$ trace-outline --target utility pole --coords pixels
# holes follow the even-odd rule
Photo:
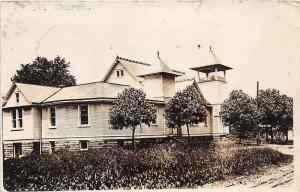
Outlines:
[[[260,138],[260,128],[258,124],[257,129],[257,145],[260,145],[261,141]],[[257,90],[256,97],[257,105],[257,109],[259,109],[259,102],[258,98],[259,92],[259,81],[257,81]]]

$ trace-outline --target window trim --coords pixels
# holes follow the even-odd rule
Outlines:
[[[124,69],[116,69],[116,74],[117,78],[121,78],[124,77]]]
[[[17,103],[21,102],[20,101],[20,91],[16,91],[15,94],[15,98]]]
[[[17,125],[18,123],[18,128],[22,129],[23,128],[23,109],[22,108],[18,108],[17,111],[18,117],[17,115],[18,119],[17,117],[18,121],[18,122]],[[21,111],[22,116],[20,119],[20,112]],[[22,126],[19,125],[21,124]],[[22,123],[20,123],[21,121]]]
[[[90,127],[90,108],[89,104],[82,104],[78,105],[78,127]],[[88,114],[88,124],[81,124],[81,112],[80,108],[81,106],[85,106],[86,105],[87,106]]]
[[[17,121],[18,118],[16,117],[18,116],[17,113],[17,109],[12,109],[11,111],[12,125],[12,129],[17,129],[18,128]],[[14,114],[15,111],[15,119],[14,117],[13,113]]]
[[[12,131],[23,130],[24,130],[24,112],[23,108],[13,108],[11,111],[11,119],[12,117],[11,123],[12,121],[11,129]],[[15,111],[16,116],[14,117],[16,117],[14,120],[13,115],[13,111]],[[21,111],[22,116],[20,119],[20,115],[19,111]],[[22,126],[20,126],[20,120],[22,123],[21,122]],[[14,128],[14,122],[16,126]]]
[[[49,126],[50,124],[49,129],[56,129],[57,127],[57,120],[56,122],[57,118],[56,117],[57,117],[56,113],[57,109],[55,105],[54,107],[49,107],[48,110],[48,114]],[[54,108],[55,112],[55,125],[53,127],[51,124],[51,108]]]
[[[13,143],[13,158],[17,158],[16,155],[16,146],[14,145],[19,144],[20,144],[20,147],[21,151],[20,149],[21,152],[18,157],[21,157],[23,154],[22,143]]]
[[[54,141],[49,141],[49,148],[51,153],[55,152],[56,146],[56,142]],[[51,143],[54,143],[54,147],[52,147]],[[54,148],[54,150],[51,149]]]
[[[88,140],[81,140],[80,139],[79,144],[80,151],[87,151],[89,147]],[[82,148],[82,142],[86,142],[86,148]]]

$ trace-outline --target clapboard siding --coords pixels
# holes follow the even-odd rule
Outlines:
[[[79,118],[78,105],[70,105],[56,106],[56,128],[50,127],[49,108],[45,106],[42,110],[43,113],[42,118],[43,116],[42,124],[43,128],[42,135],[43,139],[51,139],[68,137],[71,138],[78,137],[82,138],[87,137],[110,138],[125,137],[131,137],[132,132],[131,129],[115,130],[110,128],[108,120],[109,120],[109,109],[111,108],[111,104],[89,104],[89,127],[81,127],[79,124]],[[158,114],[157,125],[151,125],[149,128],[148,125],[141,125],[136,128],[136,137],[143,136],[162,136],[166,135],[170,131],[165,128],[163,113],[164,110],[163,107],[159,107]]]
[[[12,125],[12,109],[9,109],[3,110],[3,140],[18,140],[31,139],[35,139],[34,136],[33,120],[32,109],[30,108],[25,108],[19,107],[23,110],[22,114],[23,124],[22,128],[13,128]]]

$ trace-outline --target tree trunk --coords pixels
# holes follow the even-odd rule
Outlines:
[[[134,149],[135,145],[134,138],[135,132],[135,128],[137,127],[133,127],[132,132],[132,146]]]
[[[190,145],[190,135],[189,128],[188,124],[186,124],[187,128],[188,138],[188,142]]]
[[[286,142],[288,142],[288,131],[286,131]]]
[[[258,129],[257,136],[257,145],[260,145],[260,131]]]
[[[271,143],[273,143],[273,138],[274,140],[273,136],[274,138],[273,133],[273,131],[271,129]]]
[[[177,135],[181,137],[182,136],[182,132],[181,125],[180,123],[179,126],[177,128]]]
[[[239,144],[241,144],[242,136],[240,134],[239,139]]]

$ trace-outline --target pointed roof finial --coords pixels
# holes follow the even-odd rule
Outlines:
[[[160,55],[159,51],[157,51],[157,55],[158,59],[160,59]]]
[[[222,62],[220,60],[213,51],[212,48],[211,44],[209,48],[210,50],[208,51],[210,51],[214,59],[215,64],[219,64]]]

